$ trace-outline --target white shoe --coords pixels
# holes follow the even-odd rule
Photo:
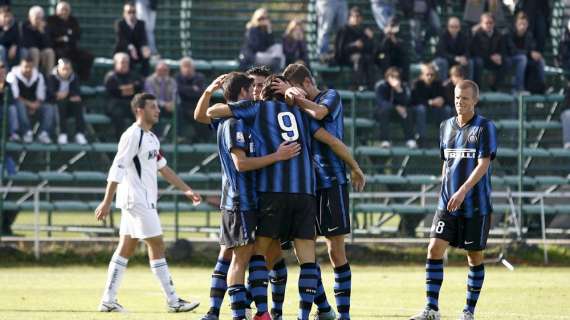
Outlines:
[[[48,133],[46,131],[42,131],[38,136],[37,139],[40,143],[47,144],[51,144],[52,142],[51,138],[50,138]]]
[[[188,312],[193,310],[198,307],[200,303],[199,302],[191,301],[186,301],[180,298],[173,304],[168,304],[168,312],[174,313],[183,312]]]
[[[67,144],[68,142],[68,138],[67,134],[59,134],[58,138],[57,140],[58,144]]]
[[[570,143],[565,143],[563,147],[565,148],[563,149],[570,149]]]
[[[380,147],[381,148],[390,148],[391,146],[391,142],[386,140],[382,141],[381,140]]]
[[[253,313],[251,307],[246,307],[245,312],[245,316],[246,320],[253,320]]]
[[[18,144],[21,140],[21,137],[16,133],[12,133],[14,134],[11,134],[9,140],[12,142],[18,142]]]
[[[409,320],[440,320],[440,313],[437,311],[433,310],[429,308],[426,308],[419,313],[409,318]]]
[[[464,310],[463,312],[458,319],[461,320],[474,320],[475,318],[473,314],[469,311]]]
[[[419,146],[417,146],[417,142],[415,140],[411,139],[406,141],[406,146],[410,149],[415,149]]]
[[[128,311],[116,301],[110,302],[105,302],[103,300],[99,306],[98,311],[103,312],[113,312],[124,313]]]
[[[84,134],[82,133],[77,133],[75,136],[75,142],[81,145],[84,145],[88,143],[86,138]]]
[[[32,143],[33,141],[33,135],[32,131],[28,131],[24,134],[23,139],[24,143]]]

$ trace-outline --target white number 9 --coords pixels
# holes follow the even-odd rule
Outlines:
[[[278,123],[280,127],[284,131],[281,135],[284,141],[295,141],[299,139],[299,133],[296,120],[292,112],[282,112],[277,115]],[[286,116],[289,120],[290,125],[287,125],[284,120]]]

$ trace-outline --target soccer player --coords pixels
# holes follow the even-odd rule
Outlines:
[[[345,236],[351,232],[350,222],[348,190],[348,182],[344,163],[333,152],[327,145],[312,139],[312,150],[313,162],[316,166],[317,190],[316,194],[318,209],[316,220],[317,234],[325,237],[330,260],[334,270],[334,291],[340,320],[350,320],[351,270],[345,253]],[[329,133],[342,141],[344,125],[342,100],[338,92],[332,89],[321,91],[316,87],[309,69],[302,64],[291,64],[284,70],[283,74],[290,84],[301,89],[306,93],[306,97],[302,95],[294,95],[295,103]],[[335,312],[328,304],[323,288],[322,292],[318,292],[314,302],[319,306],[315,319],[326,320],[336,320]],[[277,87],[287,86],[287,84],[277,81]]]
[[[206,115],[206,111],[209,105],[211,94],[223,85],[224,89],[224,97],[228,103],[252,99],[253,79],[242,73],[233,72],[227,75],[222,75],[209,86],[201,98],[195,111],[195,117],[197,121],[207,124],[212,124],[217,131],[219,153],[222,165],[222,193],[221,208],[223,212],[221,230],[221,249],[220,256],[226,256],[233,253],[228,271],[227,282],[231,303],[233,319],[237,320],[246,319],[246,289],[244,285],[245,272],[253,252],[254,234],[256,224],[257,196],[255,190],[255,179],[253,171],[272,164],[278,161],[287,160],[298,155],[301,147],[296,143],[282,144],[275,153],[262,157],[253,157],[253,146],[248,128],[244,126],[243,121],[232,118],[211,121]],[[219,306],[213,306],[201,320],[217,320],[219,316]],[[268,307],[266,301],[264,306],[258,306],[258,310]],[[224,293],[219,290],[221,295],[220,302]]]
[[[448,245],[466,250],[469,267],[466,304],[459,319],[466,320],[473,320],[475,307],[481,291],[485,274],[483,262],[483,251],[486,246],[492,214],[491,193],[491,162],[496,156],[497,145],[495,124],[474,112],[479,96],[479,89],[475,81],[463,80],[455,86],[455,108],[458,115],[442,122],[440,128],[440,149],[443,162],[442,171],[442,187],[437,211],[432,224],[426,264],[426,290],[427,304],[424,310],[409,319],[414,320],[440,320],[438,304],[439,293],[443,280],[443,257]]]
[[[233,116],[244,121],[251,129],[257,155],[261,156],[271,153],[284,141],[295,141],[301,144],[301,154],[294,158],[260,169],[257,176],[257,189],[259,193],[259,213],[258,228],[256,232],[256,254],[260,255],[259,273],[266,273],[252,284],[254,290],[258,287],[267,291],[267,269],[264,270],[263,258],[274,239],[286,240],[293,239],[297,258],[301,266],[299,281],[299,292],[300,298],[298,319],[304,320],[308,319],[317,288],[318,273],[315,261],[315,233],[314,220],[316,216],[315,179],[311,161],[310,146],[311,136],[329,145],[355,172],[353,183],[364,185],[364,175],[342,142],[329,134],[323,128],[309,127],[309,121],[297,107],[287,105],[281,96],[272,90],[271,83],[277,77],[273,75],[266,79],[263,91],[263,101],[242,101],[232,104],[217,104],[208,109],[208,117],[217,118]]]
[[[116,207],[121,209],[120,238],[119,244],[109,264],[107,280],[99,311],[104,312],[123,312],[127,311],[117,302],[117,292],[127,266],[128,260],[134,252],[140,239],[147,244],[151,270],[159,281],[166,298],[169,312],[186,312],[195,309],[200,303],[182,300],[176,293],[164,254],[165,249],[160,222],[157,212],[157,197],[158,193],[157,172],[160,172],[165,180],[180,190],[197,206],[202,199],[168,167],[166,160],[161,154],[159,140],[150,130],[158,122],[160,111],[155,97],[147,92],[133,96],[131,107],[136,116],[136,121],[121,136],[118,146],[118,151],[114,159],[108,175],[105,197],[95,210],[96,220],[103,220],[108,216],[115,193],[117,192]]]

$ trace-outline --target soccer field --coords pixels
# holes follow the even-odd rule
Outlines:
[[[105,280],[106,267],[38,267],[0,268],[0,319],[170,319],[199,319],[208,308],[210,268],[180,267],[171,268],[177,290],[181,296],[199,299],[202,303],[196,312],[188,314],[167,314],[159,286],[149,269],[141,266],[130,267],[127,271],[119,295],[119,301],[129,310],[129,314],[102,314],[95,312]],[[570,268],[517,268],[513,273],[502,267],[488,267],[483,292],[479,300],[477,319],[570,319]],[[424,303],[424,269],[419,266],[401,266],[397,267],[353,267],[353,281],[352,318],[356,320],[381,319],[404,319],[421,309]],[[450,267],[445,270],[445,279],[440,298],[440,306],[444,319],[456,319],[464,303],[466,276],[466,268]],[[285,310],[285,319],[294,319],[297,311],[297,283],[298,268],[290,265]],[[329,266],[323,266],[324,281],[330,301],[334,303],[332,292],[332,273]],[[231,319],[227,297],[223,305],[221,319]]]

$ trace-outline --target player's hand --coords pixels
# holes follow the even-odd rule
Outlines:
[[[361,169],[357,168],[356,170],[351,170],[351,178],[353,189],[358,192],[362,192],[364,188],[366,183],[366,179],[365,175]]]
[[[457,192],[456,191],[448,202],[447,207],[447,211],[449,212],[453,212],[459,210],[464,200],[466,193],[463,188],[460,188]]]
[[[271,89],[275,92],[279,93],[283,95],[286,95],[287,90],[290,88],[292,88],[293,87],[286,82],[285,82],[280,79],[274,79],[271,84]]]
[[[305,98],[307,94],[306,93],[304,90],[297,87],[289,87],[284,93],[286,100],[288,100],[295,101],[293,100],[297,97],[301,98]]]
[[[100,221],[105,220],[108,215],[109,215],[110,211],[111,204],[104,201],[102,202],[101,202],[95,210],[95,216],[98,221]]]
[[[295,157],[300,154],[301,150],[301,146],[299,143],[295,142],[291,142],[285,141],[285,142],[281,143],[277,150],[275,154],[279,162],[280,161],[287,160],[292,158]]]
[[[208,93],[212,93],[221,88],[223,84],[223,83],[227,77],[227,74],[223,74],[219,76],[206,88],[206,90]]]
[[[197,192],[196,194],[193,190],[189,190],[184,192],[184,195],[191,200],[194,206],[198,206],[201,202],[201,197]]]

